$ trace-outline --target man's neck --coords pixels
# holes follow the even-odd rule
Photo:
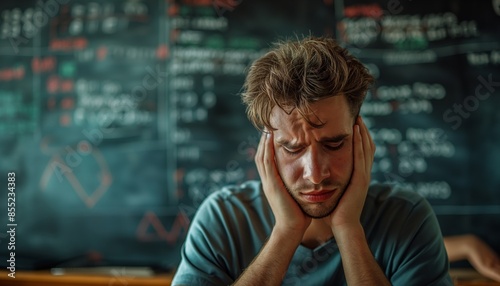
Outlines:
[[[331,228],[321,219],[312,219],[311,223],[304,234],[301,244],[308,248],[313,249],[323,244],[331,239],[333,235]]]

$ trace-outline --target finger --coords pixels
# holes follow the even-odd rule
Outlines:
[[[267,176],[271,176],[274,178],[278,178],[277,174],[278,174],[275,161],[274,142],[274,136],[273,132],[269,132],[266,136],[266,140],[265,157]]]
[[[282,190],[285,191],[285,186],[279,174],[275,159],[274,142],[274,135],[272,131],[270,131],[265,135],[265,139],[263,151],[264,155],[263,156],[263,168],[267,181],[269,184],[270,189],[264,191],[276,194],[276,192],[280,193]]]
[[[258,171],[261,176],[264,175],[263,163],[265,144],[266,136],[265,132],[262,132],[257,149],[254,160],[256,164]]]
[[[361,136],[360,126],[358,124],[354,125],[354,136],[353,141],[354,147],[354,174],[353,176],[359,173],[359,172],[363,172],[365,168],[365,162],[364,157],[363,144]]]
[[[376,149],[376,147],[372,137],[367,126],[364,122],[363,118],[361,117],[362,124],[364,127],[366,131],[367,136],[371,149],[372,154],[374,154]]]
[[[369,141],[369,135],[366,126],[363,121],[361,117],[359,117],[359,123],[361,136],[363,144],[363,147],[364,157],[366,165],[369,165],[371,154],[371,145]]]
[[[265,140],[265,135],[266,134],[262,133],[260,138],[259,141],[256,152],[255,157],[254,159],[256,163],[260,163],[258,162],[262,161],[263,151],[264,145],[263,147]]]
[[[368,129],[366,125],[361,117],[359,117],[359,122],[361,133],[363,140],[364,149],[368,151],[368,152],[372,150],[371,137],[369,133]]]
[[[269,145],[270,141],[269,139],[271,135],[270,136],[270,132],[265,132],[264,138],[263,149],[263,161],[264,167],[266,174],[266,176],[269,176],[269,167],[271,163],[272,153]]]
[[[359,117],[359,124],[363,143],[363,147],[365,163],[365,170],[368,174],[369,173],[371,172],[371,168],[373,161],[374,154],[373,145],[368,129],[364,123],[361,117]]]

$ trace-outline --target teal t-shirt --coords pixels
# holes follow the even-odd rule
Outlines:
[[[249,181],[239,186],[230,186],[212,194],[202,203],[192,222],[185,242],[182,249],[182,259],[174,277],[172,285],[230,285],[237,279],[257,255],[272,231],[274,223],[274,216],[258,181]],[[369,189],[361,218],[368,244],[374,256],[392,285],[453,285],[448,272],[449,265],[439,225],[431,207],[426,200],[414,192],[406,191],[388,185],[372,184]],[[346,285],[340,254],[334,238],[313,250],[299,245],[293,257],[282,285]]]

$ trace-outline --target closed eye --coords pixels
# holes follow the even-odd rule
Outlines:
[[[292,150],[285,147],[283,147],[283,149],[287,154],[292,155],[297,155],[303,150],[301,149],[292,149]]]
[[[345,142],[343,139],[342,141],[335,143],[329,143],[324,145],[325,148],[331,151],[335,151],[340,149],[344,146],[344,142]]]

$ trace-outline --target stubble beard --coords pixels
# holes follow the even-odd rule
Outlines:
[[[323,182],[320,187],[321,189],[336,190],[332,197],[328,200],[324,202],[316,203],[307,203],[301,202],[299,198],[300,192],[312,190],[315,187],[308,185],[300,186],[291,190],[287,185],[286,189],[294,200],[301,209],[304,214],[314,219],[320,219],[328,216],[332,214],[338,205],[342,196],[345,192],[347,188],[348,183],[344,183],[344,184],[337,182],[333,184],[327,182]]]

